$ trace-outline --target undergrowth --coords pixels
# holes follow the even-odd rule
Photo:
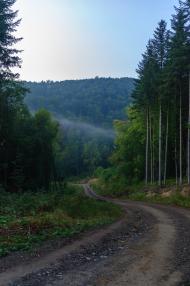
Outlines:
[[[178,206],[186,208],[190,208],[190,198],[183,197],[180,193],[180,192],[173,194],[169,197],[163,197],[160,195],[156,195],[152,197],[147,197],[145,193],[141,192],[136,192],[129,194],[127,197],[128,199],[138,201],[144,201],[154,203],[158,203],[162,204]]]
[[[111,223],[121,216],[122,212],[120,208],[110,203],[108,203],[91,199],[85,196],[81,188],[76,186],[70,186],[61,191],[29,193],[17,194],[12,194],[4,192],[0,192],[0,256],[3,256],[13,251],[22,250],[30,250],[34,245],[38,245],[43,241],[59,237],[69,237],[86,230],[102,225]]]
[[[101,180],[95,180],[97,181],[93,181],[92,186],[95,191],[99,194],[105,196],[109,196],[117,198],[126,199],[136,201],[142,201],[146,202],[164,204],[169,205],[178,206],[186,208],[190,208],[190,197],[186,197],[182,196],[179,190],[175,192],[168,197],[163,197],[158,193],[156,193],[152,196],[147,196],[147,192],[144,191],[145,188],[143,183],[140,183],[135,185],[129,186],[124,186],[123,184],[123,187],[118,189],[114,186],[110,187],[107,188],[106,185],[102,184]],[[147,186],[146,189],[152,191],[150,190],[154,190],[155,186]],[[168,187],[169,187],[173,186],[172,182],[173,181],[169,182]]]

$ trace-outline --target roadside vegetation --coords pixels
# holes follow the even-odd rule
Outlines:
[[[188,208],[190,208],[190,197],[188,198],[184,197],[179,193],[181,192],[176,192],[175,194],[171,194],[171,196],[167,197],[162,197],[161,195],[157,194],[156,194],[151,197],[147,196],[146,193],[140,192],[133,192],[127,196],[128,199],[138,201],[142,201],[146,202],[163,204],[177,206]]]
[[[183,188],[178,188],[174,187],[173,181],[169,182],[167,188],[159,188],[155,185],[147,185],[145,188],[144,183],[135,184],[128,186],[123,186],[119,189],[115,186],[109,187],[103,183],[101,179],[93,179],[90,184],[93,188],[97,194],[107,197],[117,198],[129,200],[147,202],[152,203],[156,203],[169,205],[178,206],[186,208],[190,208],[190,190],[186,184]]]
[[[0,257],[13,251],[20,250],[30,250],[34,245],[38,245],[44,241],[59,237],[70,237],[84,231],[107,224],[111,223],[118,219],[121,216],[122,212],[120,208],[110,203],[95,200],[85,196],[81,187],[71,185],[60,191],[28,193],[30,192],[19,194],[12,194],[2,191],[0,193]]]

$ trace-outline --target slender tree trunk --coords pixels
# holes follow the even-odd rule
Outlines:
[[[179,176],[180,174],[179,180],[179,184],[182,185],[182,100],[181,89],[181,85],[180,87],[180,172]]]
[[[150,137],[150,170],[151,184],[153,183],[153,159],[152,144],[152,122],[150,112],[149,113],[149,121]]]
[[[167,116],[166,131],[166,135],[165,150],[165,157],[164,172],[164,185],[166,185],[166,181],[167,169],[167,163],[168,147],[168,140],[169,124],[169,111],[167,111]]]
[[[154,140],[154,126],[153,124],[152,133],[152,161],[153,167],[152,165],[153,169],[153,184],[155,181],[155,155]]]
[[[188,125],[188,144],[187,159],[187,172],[188,184],[190,184],[190,70],[189,73],[189,110]]]
[[[175,165],[176,179],[176,187],[178,184],[178,170],[177,157],[177,141],[175,137]]]
[[[147,128],[146,132],[147,130],[146,141],[146,168],[145,181],[147,185],[148,183],[148,158],[149,142],[149,121],[148,110],[147,108],[147,113],[146,117],[147,125],[146,130]]]
[[[160,102],[160,107],[159,122],[159,176],[158,181],[160,187],[162,184],[162,107]]]

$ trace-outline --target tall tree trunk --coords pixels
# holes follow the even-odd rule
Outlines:
[[[180,172],[179,177],[180,175],[179,180],[179,184],[182,185],[182,100],[181,89],[181,85],[180,87]]]
[[[146,166],[145,169],[146,167],[145,181],[147,185],[148,183],[148,159],[149,143],[149,114],[148,114],[149,112],[147,107],[147,113],[146,117],[147,125],[146,130],[147,128],[146,132],[147,130],[146,141]]]
[[[159,176],[158,181],[160,187],[162,184],[162,106],[160,102],[160,107],[159,122]]]
[[[187,159],[187,172],[188,184],[190,184],[190,70],[189,73],[189,110],[188,125],[188,144]]]
[[[149,133],[150,137],[150,171],[151,185],[153,182],[153,159],[152,144],[152,121],[151,116],[149,111],[149,125],[150,135]]]
[[[175,166],[176,180],[176,187],[178,184],[178,165],[177,160],[178,162],[177,157],[177,141],[175,136]]]
[[[164,185],[166,185],[166,181],[167,169],[167,163],[168,147],[168,140],[169,124],[169,111],[167,111],[167,116],[166,131],[166,135],[165,150],[165,157],[164,172]]]
[[[152,165],[153,171],[153,184],[155,181],[155,155],[154,140],[154,125],[153,123],[152,134],[152,161],[153,167]]]

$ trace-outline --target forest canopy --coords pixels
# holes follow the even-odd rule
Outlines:
[[[131,102],[131,96],[134,85],[134,79],[130,78],[113,79],[111,78],[94,78],[96,79],[77,80],[73,80],[58,82],[47,81],[38,83],[34,82],[24,82],[24,86],[30,91],[26,96],[25,101],[31,111],[34,112],[41,108],[45,108],[52,113],[54,117],[58,120],[60,125],[59,139],[59,148],[57,149],[55,166],[58,177],[64,179],[74,176],[81,176],[92,175],[98,166],[108,167],[109,163],[108,159],[113,151],[114,141],[113,121],[116,119],[125,119],[125,107]]]
[[[122,78],[118,79],[108,78],[94,78],[96,79],[76,80],[70,80],[59,82],[54,82],[50,81],[37,83],[35,82],[25,82],[23,85],[31,91],[26,96],[25,101],[31,111],[35,111],[41,108],[46,108],[47,110],[64,118],[80,121],[103,127],[112,128],[113,121],[116,119],[124,119],[125,115],[124,109],[131,101],[131,94],[134,87],[134,78]]]

